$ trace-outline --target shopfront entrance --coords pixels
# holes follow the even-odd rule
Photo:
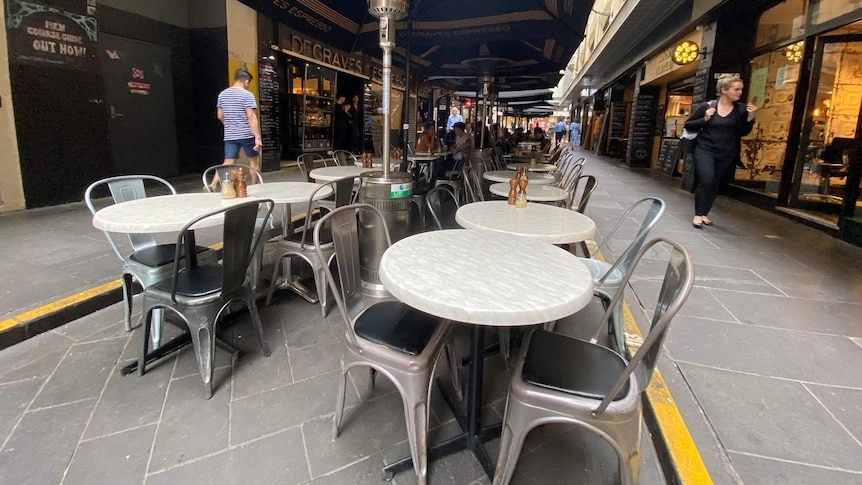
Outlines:
[[[836,36],[824,36],[817,39],[812,67],[812,74],[800,144],[794,171],[789,207],[799,212],[801,216],[837,227],[841,216],[852,218],[859,204],[859,157],[858,153],[860,126],[860,111],[862,107],[862,33]]]

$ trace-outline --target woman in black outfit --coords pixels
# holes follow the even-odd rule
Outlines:
[[[701,229],[703,225],[712,225],[712,221],[708,218],[708,214],[715,200],[719,186],[732,180],[735,165],[740,164],[741,137],[746,135],[752,130],[756,105],[739,103],[743,89],[743,82],[739,77],[731,75],[723,75],[718,78],[716,89],[719,94],[718,103],[702,105],[694,111],[684,124],[687,131],[698,132],[694,152],[696,189],[695,190],[695,214],[692,223],[695,228]]]

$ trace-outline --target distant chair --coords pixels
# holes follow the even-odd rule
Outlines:
[[[470,163],[465,163],[462,169],[462,176],[464,185],[464,189],[465,198],[467,203],[485,201],[480,181],[473,167]]]
[[[567,208],[576,210],[577,212],[585,215],[588,203],[592,194],[597,186],[597,179],[591,175],[581,175],[575,182],[570,194],[570,198],[567,202]],[[585,257],[589,257],[589,250],[585,240],[579,242],[582,252]],[[576,196],[582,180],[584,181],[583,190],[579,199]],[[576,199],[578,200],[577,204],[573,203]]]
[[[332,154],[333,159],[338,166],[355,166],[355,163],[358,161],[355,155],[350,152],[346,150],[335,150]]]
[[[641,458],[640,451],[642,419],[641,394],[648,386],[661,352],[661,347],[672,319],[684,304],[694,284],[693,264],[690,253],[682,246],[666,239],[656,239],[646,244],[635,256],[621,283],[626,286],[637,263],[646,252],[659,242],[664,242],[671,246],[671,251],[649,332],[634,356],[627,363],[623,356],[595,343],[596,339],[587,341],[537,329],[526,337],[510,382],[499,452],[493,485],[507,485],[512,478],[526,435],[537,426],[554,423],[573,425],[588,431],[605,441],[618,456],[621,484],[626,485],[638,484]],[[613,310],[609,307],[599,324],[599,333],[607,326]],[[612,300],[611,307],[622,302],[621,291]]]
[[[459,207],[458,198],[452,190],[445,186],[438,186],[427,193],[425,202],[434,222],[436,229],[451,229],[460,227],[455,221],[455,213]]]
[[[222,164],[209,167],[202,173],[202,182],[205,190],[210,193],[221,191],[221,183],[226,180],[230,179],[230,171],[242,168],[252,176],[252,180],[256,179],[257,183],[263,183],[263,177],[261,172],[249,166],[241,164]],[[214,171],[218,174],[218,184],[212,185]]]
[[[316,163],[320,163],[325,166],[326,162],[325,158],[321,154],[314,152],[304,153],[297,157],[297,165],[305,181],[310,182],[312,181],[310,177],[310,171],[314,169]]]

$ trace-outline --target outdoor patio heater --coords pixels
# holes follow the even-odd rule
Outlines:
[[[404,17],[407,13],[407,0],[369,0],[369,13],[379,19],[379,43],[383,52],[382,61],[382,71],[383,91],[382,95],[383,133],[382,149],[383,159],[382,171],[365,172],[361,175],[362,183],[358,202],[371,204],[382,213],[388,227],[393,242],[410,235],[411,225],[410,211],[413,188],[413,179],[411,174],[398,171],[390,171],[391,158],[390,149],[390,104],[392,61],[392,50],[395,45],[395,21]],[[380,281],[378,270],[380,260],[385,249],[385,236],[376,217],[360,213],[360,273],[365,293],[373,295],[385,295],[386,291]]]
[[[484,147],[485,143],[485,132],[484,128],[487,121],[489,98],[491,85],[495,80],[494,76],[497,69],[513,64],[512,60],[504,58],[486,57],[481,57],[464,60],[462,64],[471,67],[477,71],[477,81],[482,85],[482,99],[481,122],[477,129],[479,129],[480,147]],[[486,160],[490,159],[489,153],[481,149],[474,151],[473,159],[478,158],[482,160]]]

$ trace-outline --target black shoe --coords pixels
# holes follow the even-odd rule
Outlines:
[[[693,220],[692,222],[692,226],[697,229],[702,229],[702,223],[698,223]]]
[[[713,224],[714,223],[710,220],[703,219],[702,224],[708,226],[712,226]]]

